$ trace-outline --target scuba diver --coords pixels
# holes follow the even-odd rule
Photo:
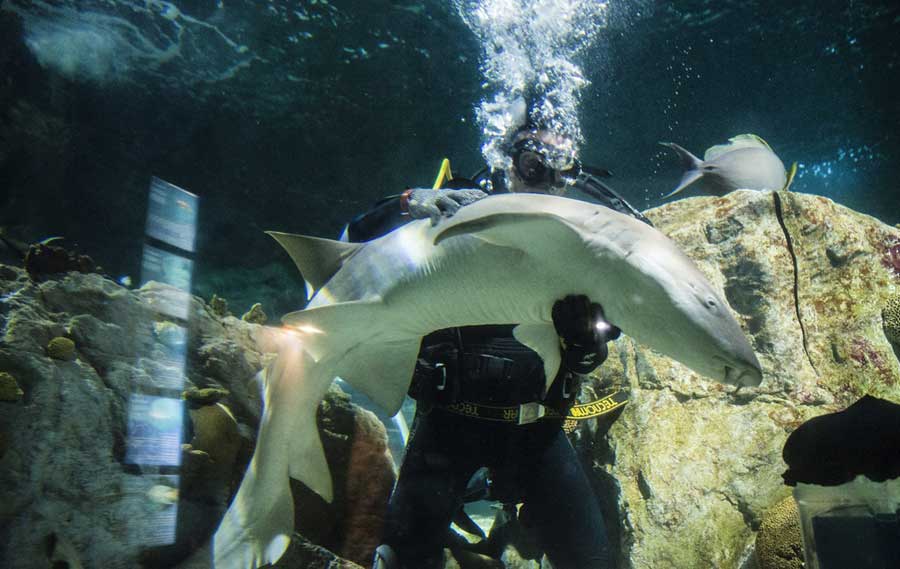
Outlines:
[[[517,518],[527,525],[555,569],[606,569],[614,565],[599,503],[563,426],[584,377],[608,358],[608,342],[617,338],[621,332],[604,319],[603,307],[584,296],[571,295],[557,301],[552,308],[553,323],[560,338],[563,365],[546,394],[543,363],[538,355],[513,337],[514,322],[438,330],[423,338],[409,393],[417,404],[405,455],[387,511],[383,539],[375,554],[373,569],[443,569],[445,548],[452,539],[451,522],[473,493],[508,505],[523,504]],[[354,219],[345,229],[343,239],[355,242],[372,240],[413,219],[431,218],[433,224],[464,206],[490,194],[506,192],[563,193],[574,190],[623,213],[651,223],[598,178],[605,172],[582,166],[573,156],[561,169],[546,158],[564,145],[559,137],[532,124],[525,124],[513,135],[508,147],[510,166],[502,170],[484,169],[470,179],[453,178],[446,160],[432,189],[410,189],[380,201],[372,210]],[[475,481],[481,480],[488,492],[472,491]],[[515,515],[515,507],[505,509]]]

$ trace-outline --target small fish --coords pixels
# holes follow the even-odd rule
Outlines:
[[[669,142],[660,142],[661,145],[671,148],[677,152],[686,170],[677,188],[663,198],[669,198],[694,183],[706,193],[720,196],[738,189],[767,190],[787,190],[796,172],[797,164],[793,164],[790,173],[786,171],[783,163],[762,138],[752,134],[743,134],[730,138],[727,144],[713,146],[706,150],[703,161],[679,145]]]
[[[193,209],[187,201],[179,199],[176,202],[177,206],[189,212]]]

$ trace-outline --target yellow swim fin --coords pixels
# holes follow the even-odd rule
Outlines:
[[[432,189],[440,189],[446,181],[452,180],[452,174],[449,159],[445,158],[441,161],[441,165],[437,176],[434,182]]]
[[[798,163],[794,162],[791,167],[787,175],[787,179],[785,184],[782,190],[787,191],[791,185],[794,179],[798,169]]]

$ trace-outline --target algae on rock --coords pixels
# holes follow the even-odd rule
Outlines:
[[[623,336],[613,344],[608,361],[594,373],[594,385],[616,385],[630,393],[630,401],[604,441],[594,446],[607,450],[593,458],[595,478],[612,482],[601,499],[613,505],[608,524],[613,542],[622,544],[621,565],[635,569],[699,567],[737,568],[749,558],[763,513],[785,495],[781,450],[788,433],[808,418],[845,407],[866,393],[900,402],[900,364],[883,332],[881,310],[900,289],[900,277],[884,261],[891,247],[900,242],[900,230],[819,197],[797,193],[738,191],[722,197],[702,197],[679,200],[645,212],[662,232],[670,236],[720,291],[750,339],[763,368],[764,379],[760,387],[739,390],[709,381]]]
[[[13,376],[7,372],[0,372],[0,401],[7,402],[15,402],[20,400],[24,395],[24,393]]]

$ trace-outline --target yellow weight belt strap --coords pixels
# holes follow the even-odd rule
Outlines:
[[[568,432],[574,429],[578,421],[599,417],[621,407],[627,403],[628,397],[624,391],[618,391],[597,400],[573,406],[565,417],[555,410],[537,402],[527,403],[516,406],[492,406],[463,401],[445,405],[438,405],[438,407],[455,414],[483,420],[511,423],[520,425],[532,423],[538,420],[546,418],[565,419],[563,427]]]

